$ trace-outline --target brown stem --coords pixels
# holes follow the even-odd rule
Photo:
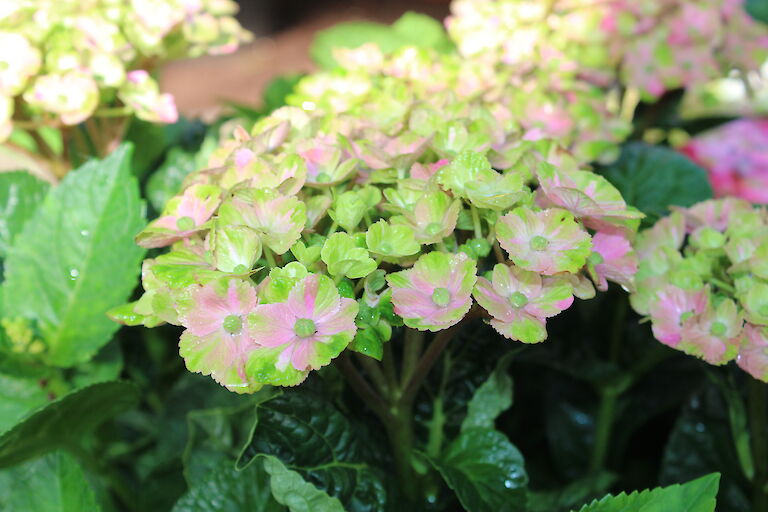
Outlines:
[[[355,354],[356,358],[364,368],[380,393],[385,396],[389,393],[390,388],[380,366],[371,357],[359,354]]]

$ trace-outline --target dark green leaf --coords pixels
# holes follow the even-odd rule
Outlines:
[[[291,512],[344,512],[345,510],[337,498],[331,496],[306,481],[299,472],[288,469],[280,460],[273,456],[263,456],[263,468],[270,476],[270,483],[272,494],[279,503],[288,507]]]
[[[454,490],[462,505],[470,512],[514,512],[526,510],[528,477],[525,471],[523,457],[502,433],[492,429],[476,428],[463,431],[444,451],[438,460],[431,460],[450,488]]]
[[[749,492],[750,485],[743,475],[733,441],[726,406],[717,389],[709,384],[703,391],[692,398],[679,417],[674,427],[664,452],[659,479],[661,486],[693,479],[708,473],[717,471],[722,474],[719,497],[720,507],[723,511],[750,510]]]
[[[678,484],[667,487],[633,493],[629,495],[623,493],[616,496],[607,496],[582,507],[578,512],[627,512],[631,511],[654,512],[714,512],[720,474],[714,473],[682,485]]]
[[[13,239],[22,229],[27,220],[31,217],[49,188],[49,184],[26,172],[20,171],[13,172],[0,172],[0,259],[6,255],[11,245]]]
[[[369,444],[357,435],[356,427],[338,411],[333,404],[325,400],[319,395],[303,390],[292,390],[279,397],[258,406],[258,418],[251,438],[237,462],[239,468],[247,467],[258,455],[270,455],[276,457],[290,470],[298,472],[302,478],[339,500],[349,512],[383,511],[386,501],[386,492],[380,478],[367,463],[371,457]]]
[[[512,405],[513,395],[513,382],[507,371],[509,365],[515,353],[511,352],[500,359],[496,368],[486,381],[478,388],[468,405],[467,415],[462,424],[461,431],[473,428],[493,428],[496,418]]]
[[[15,240],[6,261],[6,280],[2,288],[5,318],[28,318],[36,322],[46,348],[44,359],[53,366],[68,366],[87,361],[108,341],[119,326],[107,318],[106,311],[126,301],[136,284],[144,251],[134,243],[133,237],[145,224],[144,205],[139,196],[138,185],[129,168],[131,148],[126,144],[102,161],[92,161],[67,175],[60,185],[51,191]]]
[[[587,501],[603,496],[608,488],[616,481],[616,475],[608,472],[601,472],[580,478],[559,489],[529,493],[528,502],[529,507],[528,512],[556,512],[570,509]]]
[[[221,464],[196,485],[192,487],[174,506],[173,512],[279,512],[287,510],[272,498],[269,481],[270,477],[263,468],[261,464],[254,464],[242,471],[235,470],[231,461]]]
[[[8,467],[58,448],[65,447],[78,442],[80,438],[108,419],[134,406],[138,400],[138,389],[131,383],[116,381],[91,385],[66,395],[38,410],[0,436],[0,467]]]
[[[764,23],[768,23],[768,1],[764,0],[746,0],[745,7],[748,13],[754,18],[759,21]]]
[[[367,327],[358,328],[355,337],[348,347],[349,349],[368,356],[380,361],[383,355],[383,347],[384,341],[375,327],[365,326]]]
[[[147,196],[152,206],[156,211],[161,212],[167,200],[178,193],[185,177],[192,172],[204,168],[211,153],[216,146],[216,139],[212,137],[206,139],[199,150],[187,150],[181,147],[174,147],[169,150],[164,161],[148,180],[146,190]]]
[[[627,203],[638,208],[647,215],[645,222],[652,223],[668,212],[669,205],[687,207],[712,197],[713,192],[705,170],[680,153],[666,147],[652,146],[642,143],[631,143],[624,146],[620,157],[616,162],[603,168],[601,172],[621,193]]]
[[[0,510],[38,512],[97,512],[101,510],[96,501],[94,494],[77,462],[68,454],[61,452],[55,452],[0,473]]]
[[[0,432],[4,432],[13,426],[31,411],[44,404],[48,401],[48,394],[38,379],[27,377],[0,374]]]

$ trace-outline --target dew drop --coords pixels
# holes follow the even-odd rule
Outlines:
[[[88,237],[90,234],[91,233],[87,230],[81,230],[80,232],[81,236],[86,237]]]
[[[702,423],[697,423],[695,426],[696,431],[700,433],[704,432],[706,429],[705,425]]]
[[[504,485],[505,487],[509,489],[513,488],[514,484],[515,483],[511,480],[505,480]]]
[[[74,269],[70,269],[69,273],[70,277],[71,280],[75,280],[79,275],[79,271],[78,270],[73,268]]]

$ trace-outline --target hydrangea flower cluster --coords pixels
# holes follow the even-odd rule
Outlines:
[[[768,255],[768,211],[737,198],[725,198],[706,201],[687,209],[678,209],[651,228],[641,233],[635,246],[640,263],[636,278],[636,292],[629,297],[633,307],[639,314],[650,316],[654,336],[664,344],[703,359],[712,365],[721,365],[735,359],[738,366],[757,379],[768,382],[768,269],[765,262]]]
[[[342,62],[358,61],[357,67],[305,77],[291,103],[258,122],[250,132],[240,129],[213,154],[209,168],[188,175],[182,190],[136,239],[147,248],[171,247],[169,252],[143,262],[144,296],[112,313],[121,322],[151,326],[166,322],[185,327],[179,347],[189,369],[209,375],[234,392],[250,392],[264,385],[294,386],[348,349],[378,358],[396,328],[435,332],[455,326],[472,310],[483,313],[497,331],[511,340],[534,344],[546,339],[546,320],[571,306],[574,297],[589,298],[613,281],[631,289],[637,262],[630,244],[643,214],[626,205],[618,191],[562,146],[562,138],[527,137],[513,112],[499,102],[498,78],[479,83],[459,69],[473,69],[472,59],[439,60],[413,46],[388,56],[371,46],[340,53]],[[443,82],[448,69],[453,69],[447,88]]]
[[[8,137],[17,121],[57,125],[75,125],[90,117],[101,106],[125,105],[127,114],[132,112],[142,119],[155,122],[174,122],[178,115],[171,95],[160,93],[158,85],[149,73],[161,62],[168,59],[231,52],[250,36],[232,16],[238,8],[234,1],[226,0],[4,0],[0,9],[0,142]]]
[[[768,127],[768,120],[758,119],[739,119],[722,125],[692,138],[681,150],[684,153],[707,170],[716,196],[735,196],[754,203],[768,204]]]
[[[507,65],[510,74],[521,81],[531,74],[550,83],[553,88],[585,89],[590,83],[604,88],[619,80],[624,86],[638,89],[645,97],[654,98],[668,90],[700,84],[726,75],[732,70],[757,70],[768,55],[768,33],[745,12],[742,0],[555,0],[544,2],[533,0],[458,0],[453,3],[453,14],[447,24],[462,53],[468,56],[478,56]]]

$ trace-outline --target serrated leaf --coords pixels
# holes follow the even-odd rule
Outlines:
[[[654,512],[714,512],[720,476],[718,472],[681,485],[677,484],[667,487],[633,493],[628,495],[624,493],[614,496],[609,495],[588,505],[584,505],[578,512],[627,512],[631,511]]]
[[[137,403],[139,394],[136,386],[126,382],[114,381],[92,385],[73,392],[37,410],[0,436],[0,467],[8,467],[59,448],[78,442],[80,438],[108,419],[132,407]]]
[[[193,486],[189,490],[175,505],[171,512],[283,512],[287,509],[274,500],[270,487],[270,476],[260,464],[254,464],[242,472],[234,469],[232,462],[225,462],[208,474],[204,480]]]
[[[705,170],[680,153],[666,147],[652,146],[642,143],[629,143],[623,147],[620,158],[614,163],[603,168],[601,172],[620,192],[628,204],[636,207],[647,215],[643,222],[652,224],[660,217],[667,214],[670,205],[686,207],[713,197],[713,192]]]
[[[468,404],[467,415],[461,426],[462,431],[473,428],[493,428],[495,419],[512,405],[513,395],[513,382],[507,371],[509,365],[516,352],[510,352],[500,359],[495,369],[488,378],[477,390]]]
[[[124,144],[103,161],[92,161],[67,175],[60,185],[51,191],[15,240],[6,260],[6,280],[2,288],[4,309],[3,316],[9,318],[21,317],[36,321],[46,347],[44,358],[48,364],[65,367],[89,360],[109,339],[119,326],[105,316],[109,309],[123,303],[136,285],[144,250],[135,245],[133,237],[144,225],[144,203],[140,200],[137,180],[131,175],[129,167],[131,147]]]
[[[273,456],[292,471],[296,471],[301,477],[329,495],[338,499],[349,512],[370,512],[384,510],[387,497],[382,481],[367,462],[371,456],[368,443],[358,436],[354,427],[331,403],[308,391],[293,390],[258,406],[258,418],[250,440],[245,446],[237,464],[240,469],[246,467],[260,456]]]
[[[69,512],[99,512],[101,508],[79,465],[70,455],[62,452],[55,452],[14,468],[0,473],[0,509],[10,511]]]
[[[528,477],[525,471],[523,457],[502,433],[492,429],[475,428],[463,431],[443,452],[438,459],[431,459],[432,464],[436,467],[449,487],[453,489],[462,505],[470,512],[521,512],[526,510]]]
[[[15,236],[20,232],[27,221],[35,211],[50,187],[47,183],[26,172],[20,171],[13,172],[0,172],[0,257],[4,257],[7,253]]]
[[[291,512],[344,512],[344,508],[336,497],[331,497],[325,492],[308,483],[298,472],[288,469],[280,460],[273,456],[263,456],[263,468],[270,476],[270,484],[273,496],[279,503],[288,507]]]
[[[47,392],[40,384],[38,379],[28,377],[0,374],[0,432],[4,432],[13,426],[31,411],[48,402]]]

